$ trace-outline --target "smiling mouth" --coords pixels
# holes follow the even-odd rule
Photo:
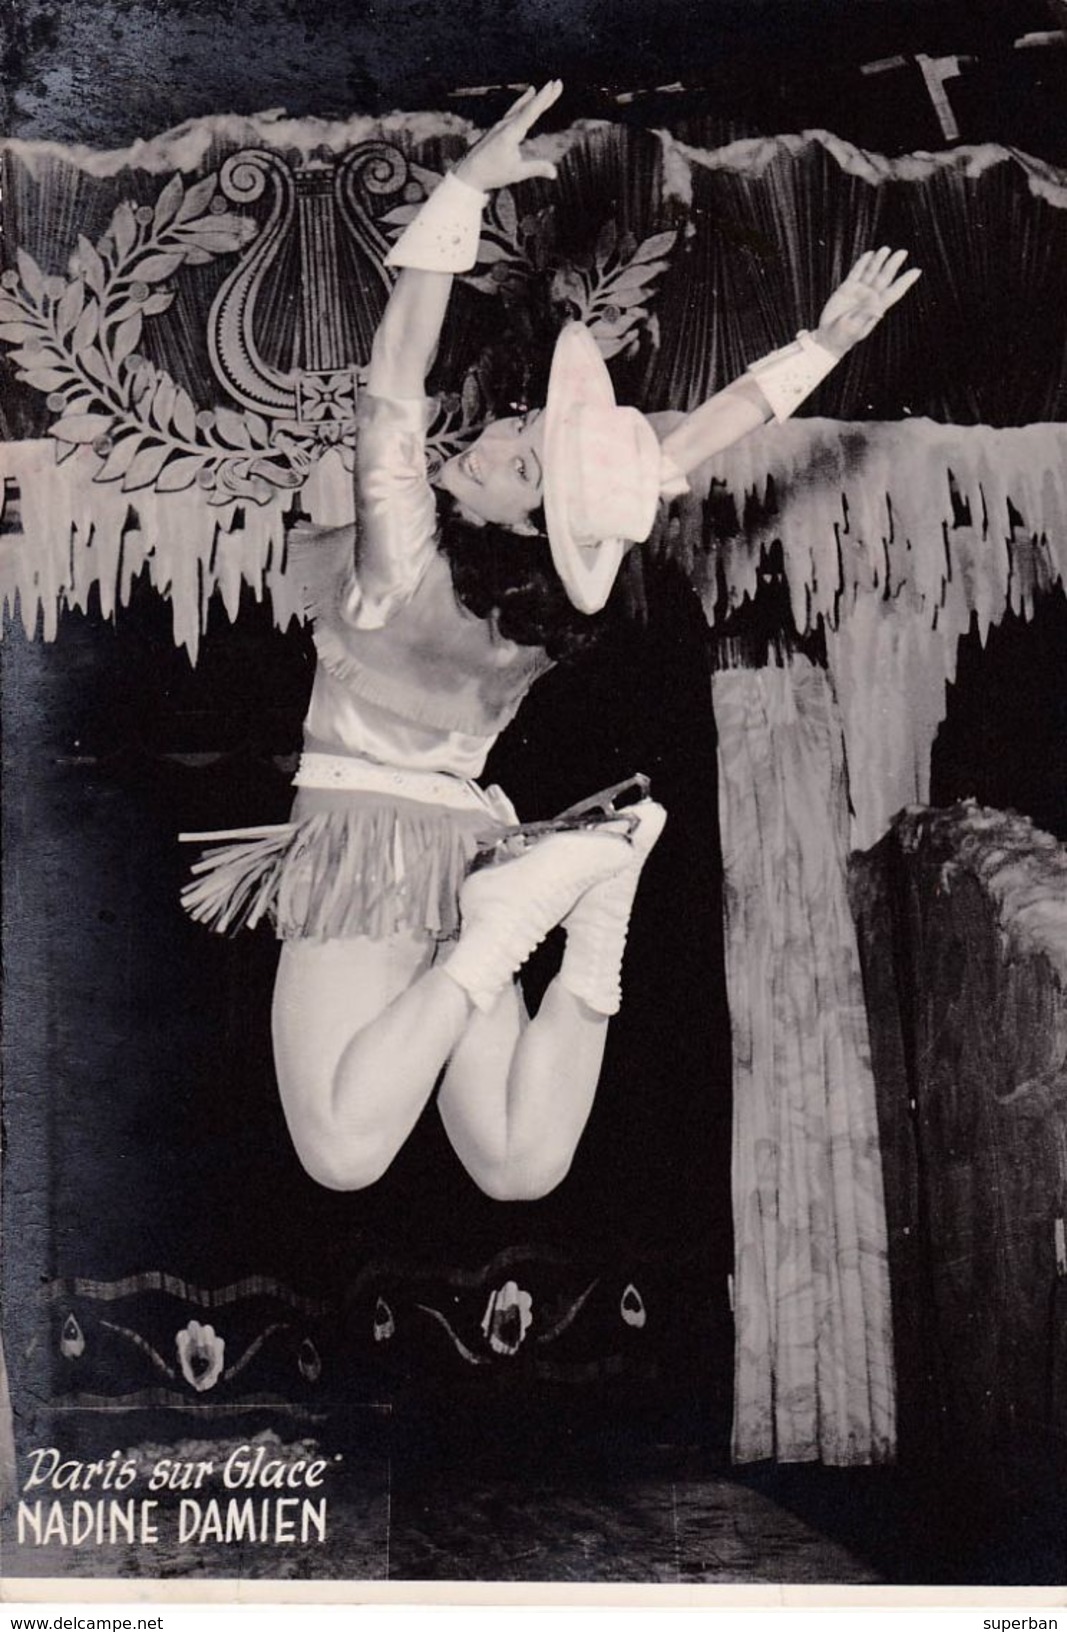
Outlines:
[[[479,486],[484,485],[484,470],[474,450],[472,448],[462,455],[460,462],[460,467],[464,474]]]

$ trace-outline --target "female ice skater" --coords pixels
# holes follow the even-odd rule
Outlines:
[[[504,794],[476,782],[491,746],[536,678],[582,643],[589,616],[605,604],[624,551],[649,535],[660,498],[686,491],[686,473],[771,417],[784,418],[918,277],[885,249],[863,256],[822,312],[817,330],[765,359],[678,424],[662,443],[638,411],[617,406],[595,343],[579,324],[566,327],[555,350],[545,410],[495,422],[429,483],[424,446],[430,407],[424,394],[455,275],[474,264],[487,190],[555,174],[554,165],[527,155],[522,141],[562,89],[557,81],[525,94],[439,185],[388,257],[399,273],[374,341],[357,447],[357,523],[340,529],[295,528],[290,545],[302,567],[318,657],[291,821],[280,828],[191,837],[223,839],[199,864],[184,901],[195,917],[223,931],[270,916],[282,941],[272,1017],[279,1090],[296,1152],[312,1177],[332,1189],[363,1188],[383,1174],[434,1092],[449,1140],[478,1186],[497,1199],[539,1198],[564,1178],[594,1102],[610,1016],[619,1008],[623,945],[642,865],[659,835],[666,813],[646,796],[618,814],[607,797],[552,824],[522,830]],[[515,977],[532,950],[560,923],[566,938],[560,969],[531,1020]],[[480,851],[492,864],[471,868]]]

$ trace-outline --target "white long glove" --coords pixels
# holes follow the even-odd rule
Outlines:
[[[469,185],[449,171],[405,229],[386,257],[386,266],[456,274],[468,271],[476,264],[481,228],[482,214],[489,195]]]
[[[803,329],[793,343],[751,364],[748,369],[779,423],[788,418],[854,344],[868,335],[889,310],[909,290],[921,275],[920,269],[901,270],[908,252],[883,248],[863,254],[824,306],[815,335]]]

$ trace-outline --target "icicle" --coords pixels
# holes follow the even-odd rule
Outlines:
[[[126,598],[118,581],[123,528],[129,509],[129,496],[122,492],[120,483],[94,483],[91,478],[100,465],[99,458],[86,449],[81,449],[61,468],[80,478],[70,489],[75,530],[73,597],[81,608],[88,608],[91,589],[95,586],[98,591],[101,610],[105,617],[113,617],[118,599],[124,604]]]
[[[56,443],[44,440],[20,444],[8,444],[5,449],[5,468],[18,482],[21,498],[22,532],[38,541],[32,552],[20,551],[14,575],[23,626],[29,634],[34,631],[39,613],[43,614],[43,631],[45,640],[55,639],[61,602],[69,585],[72,518],[70,479],[63,466],[56,467]]]
[[[956,640],[932,631],[924,614],[909,612],[874,597],[867,597],[828,639],[828,658],[840,701],[845,730],[851,801],[853,806],[852,843],[859,849],[875,843],[901,808],[928,800],[930,751],[945,709],[945,688],[949,669],[955,665]]]
[[[661,144],[661,183],[664,200],[676,202],[688,208],[692,202],[692,171],[689,153],[669,132],[662,130],[656,132]]]
[[[284,554],[285,514],[280,503],[270,505],[250,507],[246,512],[245,527],[240,555],[241,570],[244,583],[251,587],[257,599],[261,599],[269,562],[272,558],[280,560]]]
[[[302,500],[305,508],[316,522],[325,526],[341,526],[351,523],[355,516],[355,496],[353,475],[346,470],[338,452],[332,448],[315,463],[302,491]]]
[[[214,563],[214,571],[211,575],[209,567],[205,567],[202,594],[205,609],[215,591],[219,593],[231,624],[236,619],[240,604],[243,574],[244,520],[240,529],[234,527],[235,516],[233,510],[219,514],[217,522],[216,546],[210,558]]]
[[[1039,527],[1048,537],[1050,564],[1055,576],[1062,581],[1067,582],[1067,459],[1062,456],[1059,465],[1053,465],[1051,451],[1044,464],[1040,496],[1032,524]]]

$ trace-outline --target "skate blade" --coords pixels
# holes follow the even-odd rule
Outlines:
[[[552,819],[515,825],[495,833],[475,836],[479,846],[469,870],[473,872],[517,858],[542,839],[554,833],[594,831],[611,824],[624,823],[624,831],[619,835],[629,841],[639,825],[639,818],[619,803],[628,796],[631,804],[647,798],[650,790],[650,779],[641,772],[569,807]]]

